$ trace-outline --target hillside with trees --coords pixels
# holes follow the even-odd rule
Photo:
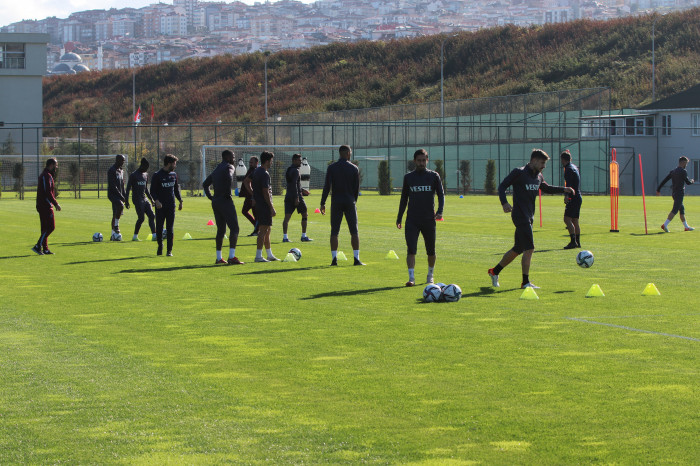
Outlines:
[[[153,101],[156,121],[260,121],[264,118],[263,67],[268,58],[268,97],[269,115],[352,109],[440,100],[440,43],[445,39],[445,99],[449,100],[602,86],[611,88],[613,108],[640,106],[651,102],[652,23],[656,19],[656,88],[657,100],[700,83],[700,8],[661,16],[644,16],[605,21],[579,21],[526,28],[510,26],[460,33],[452,38],[442,35],[385,42],[338,43],[306,50],[283,51],[266,56],[260,52],[241,56],[220,56],[145,67],[136,70],[137,104],[141,106],[147,122]],[[132,70],[115,70],[44,78],[44,123],[100,122],[129,122],[132,110]]]

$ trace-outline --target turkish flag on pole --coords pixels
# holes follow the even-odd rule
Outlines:
[[[140,105],[139,107],[134,118],[134,122],[138,124],[141,120],[141,110]]]
[[[152,102],[150,118],[151,123],[153,122],[154,116],[154,106],[153,102]]]

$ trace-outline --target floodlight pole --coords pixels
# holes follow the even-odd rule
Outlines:
[[[652,26],[652,102],[656,101],[655,100],[655,24],[658,19],[658,15],[654,20]]]

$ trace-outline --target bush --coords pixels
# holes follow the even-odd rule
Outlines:
[[[460,163],[459,170],[461,179],[462,189],[463,194],[467,194],[471,189],[472,178],[471,177],[471,160],[461,160]]]
[[[435,159],[437,160],[434,160],[435,170],[441,178],[443,186],[443,190],[445,188],[446,180],[445,175],[444,164],[443,160],[439,159]]]
[[[390,176],[390,171],[388,161],[384,160],[379,162],[378,167],[378,190],[380,195],[387,195],[391,194],[391,186],[392,180]]]
[[[78,191],[80,176],[80,170],[79,166],[77,162],[70,162],[66,165],[68,165],[68,181],[71,188],[74,192],[74,198],[78,198]]]
[[[486,175],[484,187],[486,194],[491,195],[495,194],[496,190],[496,164],[495,160],[491,159],[487,161],[486,170]]]
[[[18,162],[13,165],[12,175],[15,180],[14,189],[17,193],[20,200],[24,200],[24,165],[20,162]]]

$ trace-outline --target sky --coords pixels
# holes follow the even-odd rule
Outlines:
[[[2,0],[0,8],[0,27],[25,19],[38,20],[53,16],[60,18],[67,18],[71,13],[94,9],[127,8],[127,7],[140,8],[155,3],[159,3],[159,0]],[[241,0],[247,4],[253,4],[257,0]],[[172,0],[162,0],[162,3],[172,4]],[[306,4],[312,0],[301,0]],[[226,0],[228,4],[232,0]]]

